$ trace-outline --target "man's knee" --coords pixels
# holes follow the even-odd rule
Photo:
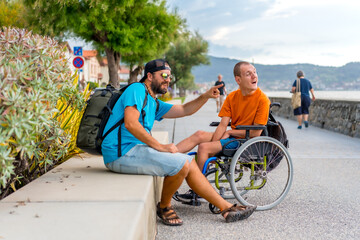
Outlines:
[[[178,174],[184,176],[185,178],[188,174],[190,167],[190,165],[189,161],[186,161],[182,168],[178,173]]]
[[[198,143],[206,142],[211,140],[211,133],[204,131],[198,130],[200,131],[195,132],[193,135],[193,139]]]
[[[207,152],[208,150],[208,144],[204,143],[200,143],[202,144],[199,144],[198,148],[198,152]]]

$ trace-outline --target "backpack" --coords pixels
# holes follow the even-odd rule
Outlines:
[[[115,88],[109,84],[103,89],[96,89],[87,102],[87,104],[79,126],[76,143],[79,148],[84,151],[93,154],[102,154],[101,149],[101,145],[106,136],[124,122],[124,119],[122,119],[113,126],[104,134],[104,130],[109,118],[111,114],[113,114],[112,110],[118,100],[123,93],[131,84],[124,87],[120,89]],[[147,98],[148,92],[145,86],[145,97],[143,105],[141,111],[142,118],[144,124],[144,119],[146,114],[144,108],[147,103]],[[118,134],[119,139],[118,150],[118,156],[121,157],[121,132],[121,127],[119,127]],[[131,83],[134,84],[142,84],[140,83]],[[156,103],[158,108],[158,102]]]
[[[283,144],[285,148],[289,148],[289,142],[283,126],[282,125],[278,120],[277,122],[271,113],[269,115],[269,120],[267,124],[267,128],[268,136],[273,138],[277,140]],[[279,149],[273,149],[271,144],[264,144],[268,146],[263,147],[264,151],[267,152],[268,163],[267,167],[267,171],[270,171],[277,167],[283,158],[284,156],[283,152]]]

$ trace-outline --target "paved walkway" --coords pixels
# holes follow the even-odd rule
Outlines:
[[[298,130],[296,122],[287,119],[277,118],[284,126],[290,142],[289,150],[294,166],[294,179],[292,187],[288,195],[282,203],[272,210],[254,213],[249,219],[235,223],[226,224],[219,215],[214,215],[209,211],[207,203],[196,208],[173,201],[174,208],[185,223],[180,227],[170,227],[163,225],[158,219],[158,229],[157,240],[178,239],[283,239],[360,239],[360,203],[360,139],[350,137],[310,126],[308,129]],[[219,120],[216,113],[216,105],[214,100],[209,100],[207,104],[198,112],[192,116],[174,120],[164,120],[154,126],[154,130],[169,130],[169,140],[176,143],[198,130],[214,131],[214,128],[207,126],[210,122]],[[179,190],[184,193],[188,188],[185,182]]]

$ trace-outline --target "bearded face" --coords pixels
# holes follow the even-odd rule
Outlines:
[[[160,71],[153,73],[153,81],[152,81],[150,86],[153,92],[157,94],[164,94],[166,93],[169,86],[169,84],[171,80],[171,74],[169,70],[163,70],[161,71]]]

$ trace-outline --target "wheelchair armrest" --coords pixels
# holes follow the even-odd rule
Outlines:
[[[246,130],[245,136],[245,140],[246,139],[248,140],[250,137],[250,130],[265,130],[266,128],[266,126],[264,125],[239,125],[235,127],[237,128],[235,129],[240,130]]]
[[[235,129],[240,130],[263,130],[267,127],[264,125],[239,125],[235,127],[237,128]]]

